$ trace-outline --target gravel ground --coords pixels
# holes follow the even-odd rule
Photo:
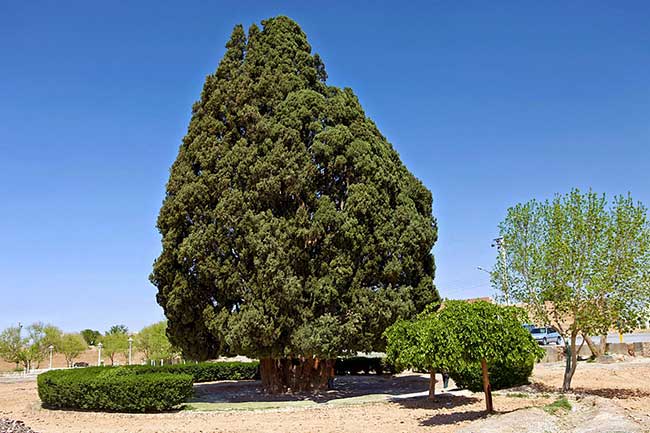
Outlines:
[[[241,432],[348,432],[373,431],[390,433],[417,432],[452,433],[476,425],[477,427],[494,418],[484,416],[484,402],[481,394],[470,394],[466,396],[444,396],[433,402],[420,398],[392,402],[370,403],[361,405],[339,406],[318,405],[314,408],[237,412],[198,412],[186,411],[158,414],[117,414],[41,409],[35,382],[0,383],[0,418],[23,420],[39,433],[93,433],[130,432],[152,433],[193,432],[210,433]],[[590,394],[588,398],[609,397],[606,401],[625,416],[640,425],[650,426],[650,360],[640,362],[629,362],[605,365],[580,363],[573,383],[579,392]],[[531,394],[495,395],[494,404],[500,415],[511,413],[508,418],[526,423],[526,416],[518,417],[512,412],[520,409],[543,406],[555,400],[553,392],[561,383],[562,364],[537,365]],[[421,381],[411,380],[416,391],[424,391]]]
[[[2,418],[0,421],[0,433],[36,433],[32,429],[28,427],[21,421],[6,419]]]

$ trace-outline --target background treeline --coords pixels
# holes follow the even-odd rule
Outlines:
[[[65,333],[59,328],[53,325],[37,322],[28,326],[18,325],[9,327],[0,332],[0,359],[15,365],[16,369],[24,370],[37,369],[49,365],[48,355],[57,353],[63,355],[67,366],[71,367],[80,356],[91,346],[102,345],[102,362],[107,364],[114,365],[118,362],[118,354],[128,360],[129,348],[129,340],[131,340],[132,363],[139,363],[151,360],[162,361],[168,361],[179,356],[179,351],[172,346],[166,335],[166,322],[162,321],[145,327],[136,333],[130,333],[128,328],[124,325],[114,325],[102,334],[99,330],[85,329],[77,333]]]

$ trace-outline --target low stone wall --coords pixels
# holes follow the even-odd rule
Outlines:
[[[641,357],[650,357],[650,342],[637,342],[633,343],[607,343],[606,353],[610,354]],[[546,353],[540,362],[547,363],[562,361],[565,359],[565,346],[548,345],[543,347]],[[591,357],[592,355],[591,351],[585,343],[580,349],[578,356],[583,359]]]

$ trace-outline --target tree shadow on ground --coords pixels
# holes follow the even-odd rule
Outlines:
[[[419,423],[424,426],[449,425],[465,421],[470,421],[486,417],[487,415],[484,410],[474,410],[458,411],[457,408],[475,404],[482,400],[478,398],[458,395],[446,394],[439,394],[435,400],[430,400],[426,397],[421,397],[396,400],[391,400],[406,409],[428,409],[440,412],[429,418]]]
[[[317,403],[323,403],[337,399],[379,394],[396,395],[428,391],[428,379],[420,375],[409,375],[399,376],[371,374],[367,375],[347,376],[337,376],[334,383],[334,389],[311,394],[305,393],[294,393],[271,395],[263,394],[260,381],[235,381],[198,384],[194,385],[196,397],[193,401],[202,402],[228,402],[232,403],[243,402],[273,402],[310,400]]]
[[[595,388],[575,387],[570,390],[570,393],[574,394],[591,395],[602,397],[610,399],[615,398],[619,399],[638,398],[646,398],[650,397],[650,392],[644,391],[639,389],[619,388]],[[550,386],[540,383],[534,383],[530,385],[535,391],[549,393],[561,393],[561,388]]]

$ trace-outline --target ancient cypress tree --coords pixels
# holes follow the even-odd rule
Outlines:
[[[333,372],[333,359],[339,354],[382,349],[382,332],[397,319],[412,316],[439,297],[433,283],[435,266],[431,251],[437,236],[430,191],[403,166],[398,155],[363,110],[352,90],[327,86],[325,67],[318,55],[314,55],[301,28],[286,16],[263,20],[261,29],[253,25],[246,34],[240,25],[235,27],[217,71],[207,78],[199,101],[194,104],[190,124],[171,171],[158,221],[163,247],[150,279],[158,288],[157,300],[168,318],[168,336],[189,358],[206,359],[220,355],[239,354],[260,358],[263,383],[266,392],[303,391],[325,387]]]

